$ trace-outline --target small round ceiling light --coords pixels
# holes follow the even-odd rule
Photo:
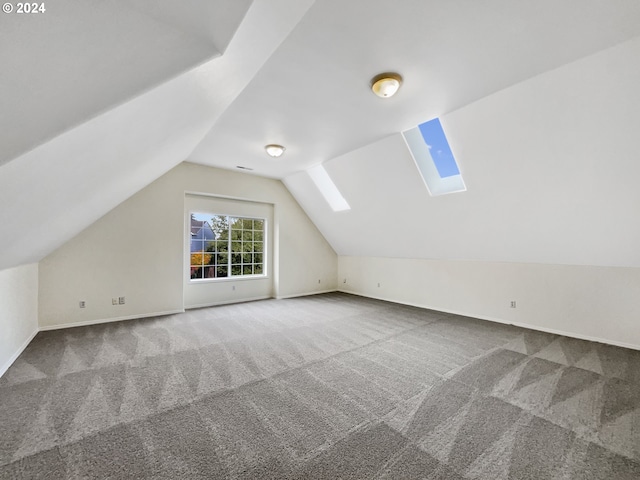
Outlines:
[[[286,149],[282,146],[277,144],[270,144],[265,146],[265,150],[268,155],[275,158],[279,157],[283,154]]]
[[[387,72],[376,75],[371,81],[371,88],[374,94],[382,98],[388,98],[394,95],[400,87],[402,82],[402,78],[399,74],[391,72]]]

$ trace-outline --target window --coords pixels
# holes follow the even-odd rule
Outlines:
[[[350,210],[350,206],[344,198],[333,181],[331,179],[323,165],[319,164],[311,168],[307,171],[312,180],[330,206],[335,211],[339,211]]]
[[[439,119],[435,118],[403,133],[403,136],[427,187],[430,194],[434,196],[450,193],[466,191],[466,187],[459,169]]]
[[[223,278],[241,276],[265,276],[265,239],[266,219],[201,213],[192,213],[190,220],[190,280]]]

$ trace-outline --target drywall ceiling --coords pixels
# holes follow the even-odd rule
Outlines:
[[[1,14],[0,19],[0,111],[3,119],[0,134],[0,165],[90,118],[221,54],[227,46],[250,5],[250,0],[227,1],[221,0],[206,2],[194,0],[176,2],[148,0],[118,0],[96,1],[57,0],[44,3],[46,12],[26,14]]]
[[[616,0],[612,2],[575,0],[522,2],[504,0],[468,1],[404,0],[392,3],[379,0],[318,0],[242,93],[226,111],[188,160],[229,169],[241,165],[252,168],[256,174],[281,178],[314,164],[326,161],[432,118],[440,116],[521,81],[609,47],[640,34],[640,3],[636,0]],[[405,82],[397,97],[380,100],[369,91],[369,81],[377,73],[388,70],[401,72]],[[281,143],[287,147],[286,155],[275,161],[269,161],[262,148],[266,143]]]
[[[640,36],[614,47],[507,88],[440,118],[467,186],[467,191],[434,197],[429,194],[401,134],[394,134],[324,163],[325,168],[352,208],[348,211],[334,212],[304,171],[288,176],[284,182],[339,255],[633,267],[640,268],[640,223],[637,218],[640,199],[637,134],[640,130]]]
[[[95,79],[108,90],[109,74],[98,67],[87,75],[78,77],[75,71],[64,74],[52,58],[44,63],[39,73],[45,86],[48,78],[55,83],[39,104],[33,104],[4,87],[24,74],[1,70],[0,81],[3,86],[0,131],[8,130],[17,136],[2,137],[1,149],[6,158],[19,147],[30,151],[0,165],[0,269],[39,260],[123,201],[184,160],[297,23],[312,2],[296,0],[273,0],[253,1],[243,17],[233,1],[229,8],[221,8],[214,23],[222,25],[226,36],[236,31],[222,54],[182,73],[184,60],[178,58],[192,42],[184,39],[192,35],[193,30],[182,31],[189,23],[189,17],[181,17],[176,23],[175,51],[163,44],[163,37],[156,39],[156,33],[172,27],[144,30],[151,20],[139,20],[140,28],[130,41],[155,47],[147,52],[148,57],[177,55],[161,75],[145,62],[140,63],[130,56],[128,42],[118,43],[117,48],[102,40],[95,48],[87,40],[95,37],[83,30],[65,39],[75,52],[63,56],[87,66],[107,50],[112,49],[107,63],[125,72],[140,73],[153,86],[131,99],[120,98],[116,105],[102,113],[85,111],[84,99],[75,99],[62,106],[52,96],[69,88],[59,83],[81,81],[87,90]],[[32,41],[7,14],[2,16],[1,31],[7,24],[22,39],[22,43],[11,37],[13,49],[9,58],[14,62],[36,50],[39,42],[44,42],[48,31],[54,38],[68,23],[70,28],[78,23],[73,10],[60,17],[48,10],[38,21],[47,32],[37,34],[37,41]],[[116,1],[96,2],[111,9],[106,13],[99,9],[94,12],[96,29],[101,20],[117,20],[121,14],[125,18],[111,26],[112,37],[128,36],[135,26],[128,23],[133,13],[117,10],[124,7]],[[40,145],[41,138],[65,126],[51,117],[77,118],[81,109],[89,118]],[[28,112],[36,115],[40,108],[51,121],[29,135]],[[153,9],[153,21],[161,17],[162,4],[172,13],[175,1],[157,1]],[[131,94],[130,85],[125,81],[119,95],[126,98]],[[25,131],[16,132],[13,114],[19,118]],[[24,60],[26,71],[32,73],[36,67]],[[50,13],[55,22],[41,20]],[[39,234],[28,234],[34,224]],[[175,75],[169,81],[164,77],[170,71]],[[3,60],[9,49],[3,44]],[[202,20],[194,16],[192,21],[199,25]],[[68,6],[89,2],[69,2]],[[236,24],[233,29],[224,20]],[[29,34],[34,27],[24,27]],[[211,40],[221,41],[217,34]],[[204,6],[205,2],[189,2]],[[211,42],[208,52],[214,51]]]
[[[489,128],[495,117],[491,107],[471,116],[474,105],[514,89],[640,36],[640,3],[635,0],[541,0],[536,2],[404,0],[390,4],[381,0],[188,0],[104,0],[99,2],[55,1],[41,14],[0,16],[0,269],[41,259],[118,204],[184,160],[234,170],[238,164],[255,169],[254,174],[283,179],[339,253],[363,252],[405,256],[416,245],[409,240],[403,252],[386,252],[386,244],[369,239],[360,251],[345,239],[351,230],[340,231],[319,205],[312,188],[300,189],[298,172],[325,161],[334,180],[342,186],[368,181],[379,185],[391,164],[408,160],[406,150],[375,148],[405,129],[437,116],[446,117],[454,150],[461,153],[462,169],[469,172],[469,159],[484,160],[488,153],[471,148],[477,139],[473,127],[455,130],[453,119],[473,119]],[[453,250],[431,242],[418,250],[420,256],[525,261],[557,261],[571,248],[567,244],[548,255],[522,255],[519,247],[497,256],[491,247],[465,250],[467,244],[458,239]],[[517,181],[528,182],[513,171],[506,177],[466,179],[470,189],[497,188],[505,203],[519,204]],[[384,70],[398,70],[406,79],[397,97],[383,101],[373,96],[367,87],[371,76]],[[538,160],[529,153],[520,154],[536,135],[552,133],[521,128],[510,131],[517,141],[510,150],[527,171]],[[450,212],[442,201],[426,204],[414,213],[428,216],[434,229],[446,230]],[[617,88],[617,81],[598,76],[598,84],[616,92],[609,112],[635,126],[633,113],[616,111],[626,90]],[[409,169],[394,179],[402,196],[412,200],[424,194]],[[528,125],[520,119],[532,108],[525,91],[511,99],[523,108],[501,118],[502,123]],[[377,169],[349,172],[353,153],[364,149]],[[619,264],[618,260],[591,249],[568,261]],[[560,145],[572,164],[583,150],[574,146],[594,132],[585,126],[570,145]],[[529,204],[523,216],[533,226],[544,228],[548,202],[539,211]],[[261,147],[271,142],[283,143],[288,151],[278,161],[267,158]],[[476,225],[490,216],[491,203],[463,220],[464,225]],[[536,94],[573,98],[572,82],[565,91],[535,90]],[[343,194],[349,199],[361,204],[366,194],[351,186]],[[377,218],[362,207],[352,225]],[[453,200],[461,211],[469,211],[473,196]],[[484,226],[488,237],[506,231],[491,221]],[[584,185],[591,185],[596,175],[591,168],[580,175]],[[389,202],[380,215],[389,216],[401,204]],[[489,143],[496,145],[496,132],[480,129]],[[577,120],[561,109],[551,113],[561,120]],[[620,160],[627,161],[629,144],[624,137]],[[587,233],[582,222],[568,238]],[[593,205],[593,192],[578,200]],[[29,234],[35,224],[45,237]],[[591,95],[599,90],[584,88],[575,91]],[[633,71],[619,73],[624,79],[635,78]],[[510,246],[522,238],[509,233]],[[578,97],[577,105],[588,104],[588,98]],[[624,59],[633,67],[637,56]]]

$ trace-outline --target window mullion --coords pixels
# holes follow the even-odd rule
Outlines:
[[[192,213],[188,232],[191,236],[194,226],[199,228],[195,238],[190,236],[189,251],[190,259],[189,266],[199,270],[199,277],[191,277],[191,280],[219,278],[218,274],[222,273],[224,277],[265,276],[264,268],[266,261],[265,242],[266,220],[247,217],[233,217],[236,223],[232,224],[231,215],[224,215],[200,213]],[[222,255],[220,242],[223,231],[218,237],[212,230],[213,225],[222,225],[224,221],[227,225],[227,250],[224,254],[228,260],[223,264],[218,263]],[[193,255],[198,255],[199,260],[198,264],[193,264]],[[219,272],[219,268],[226,268],[226,271]],[[193,247],[194,242],[198,243],[198,247]],[[260,251],[256,254],[256,244]],[[234,265],[238,273],[234,275]],[[260,262],[256,261],[259,254]],[[259,266],[260,274],[256,273]],[[259,230],[255,222],[260,225]],[[260,240],[256,240],[258,233]],[[212,216],[210,220],[204,220]],[[191,250],[192,247],[198,250]],[[213,247],[208,247],[209,243]]]
[[[231,230],[230,215],[225,218],[227,219],[228,237],[228,252],[227,259],[228,277],[231,277],[232,275],[231,261],[232,257],[231,242],[232,235],[231,234]]]

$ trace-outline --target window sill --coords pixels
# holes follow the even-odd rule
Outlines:
[[[261,280],[270,279],[269,275],[247,275],[243,276],[238,276],[215,278],[189,279],[189,284],[212,283],[220,283],[240,281]]]

